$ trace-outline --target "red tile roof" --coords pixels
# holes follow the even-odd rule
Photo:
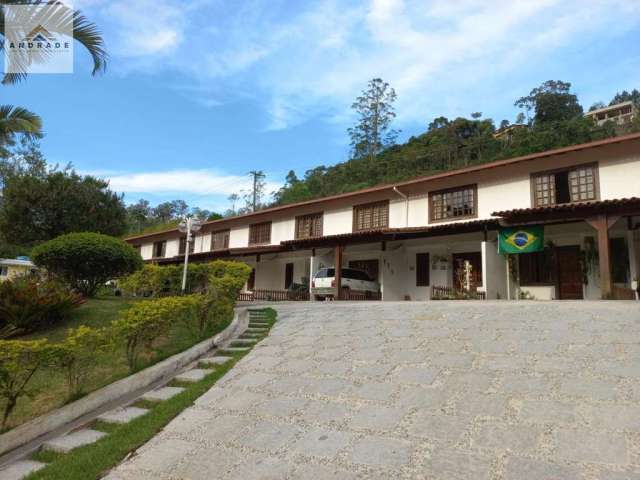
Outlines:
[[[575,202],[576,203],[526,208],[492,212],[493,216],[508,218],[509,217],[557,212],[573,212],[589,210],[600,210],[608,208],[632,206],[640,208],[640,198],[636,197],[615,199],[595,201]]]

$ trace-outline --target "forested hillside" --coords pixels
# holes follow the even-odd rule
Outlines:
[[[548,81],[531,91],[529,95],[516,100],[514,105],[522,109],[515,123],[520,126],[512,129],[506,137],[497,140],[493,135],[497,130],[509,128],[511,122],[504,120],[497,126],[491,118],[482,118],[482,113],[473,113],[470,118],[449,119],[440,117],[431,122],[423,134],[411,138],[404,144],[387,144],[377,152],[362,147],[362,143],[371,142],[372,135],[354,139],[351,130],[353,152],[350,160],[329,167],[321,166],[307,171],[300,180],[292,170],[287,177],[286,184],[275,195],[275,204],[285,204],[359,189],[379,184],[399,181],[443,171],[605,138],[640,130],[640,118],[623,127],[616,126],[611,122],[599,127],[583,116],[584,110],[571,90],[571,84],[559,81]],[[640,105],[640,91],[619,92],[609,103],[613,104],[632,99],[636,106]],[[365,131],[370,132],[373,121],[366,113],[360,116]],[[366,90],[353,107],[362,106],[358,101],[375,98]],[[384,138],[384,131],[376,134],[373,143]],[[368,113],[380,111],[373,103]],[[599,102],[591,108],[605,106]]]

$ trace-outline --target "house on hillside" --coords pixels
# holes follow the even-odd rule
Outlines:
[[[508,125],[495,131],[492,135],[496,140],[502,141],[506,143],[511,143],[514,135],[518,130],[524,130],[528,128],[527,124],[516,123],[514,124]]]
[[[14,278],[19,276],[26,275],[37,270],[37,267],[30,261],[26,259],[22,259],[0,259],[0,282]]]
[[[336,273],[345,268],[364,270],[379,283],[382,300],[425,300],[442,297],[567,299],[632,298],[640,268],[640,134],[632,134],[479,165],[319,199],[270,208],[245,215],[206,222],[196,236],[190,258],[193,262],[220,258],[244,261],[254,268],[244,298],[259,298],[262,291],[268,299],[289,298],[284,294],[294,284],[310,285],[319,269],[333,268]],[[144,261],[162,264],[183,262],[185,245],[182,232],[176,229],[128,238],[127,242],[139,248]],[[343,288],[339,274],[334,283],[336,298],[356,299],[363,298]]]
[[[593,119],[595,123],[599,126],[609,121],[611,121],[618,125],[623,125],[631,122],[637,113],[637,109],[632,101],[627,101],[590,111],[584,114],[585,117]]]

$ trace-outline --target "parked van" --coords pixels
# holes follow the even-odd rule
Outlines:
[[[361,293],[372,297],[378,294],[380,289],[378,282],[370,278],[367,272],[358,269],[346,268],[342,268],[342,276],[341,285],[343,292],[350,292]],[[323,300],[328,297],[336,298],[335,268],[321,268],[314,276],[312,282],[311,294],[318,300]]]

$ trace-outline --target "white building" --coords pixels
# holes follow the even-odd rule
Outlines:
[[[243,260],[255,269],[246,291],[269,290],[275,299],[293,283],[309,284],[311,276],[321,268],[339,265],[365,269],[380,282],[382,300],[427,300],[446,292],[461,290],[458,280],[461,265],[472,265],[472,294],[484,298],[588,299],[605,298],[634,298],[633,289],[640,270],[640,134],[633,134],[475,166],[320,199],[276,207],[241,216],[207,222],[196,236],[190,260],[203,261],[218,258]],[[182,263],[185,243],[177,229],[127,239],[141,251],[143,260],[160,263]],[[545,252],[512,255],[510,260],[497,252],[497,236],[501,227],[544,225]]]
[[[636,114],[636,108],[632,101],[626,101],[620,103],[604,107],[590,111],[584,114],[585,117],[588,117],[593,119],[598,126],[602,125],[607,122],[611,121],[618,125],[623,125],[632,121]]]

